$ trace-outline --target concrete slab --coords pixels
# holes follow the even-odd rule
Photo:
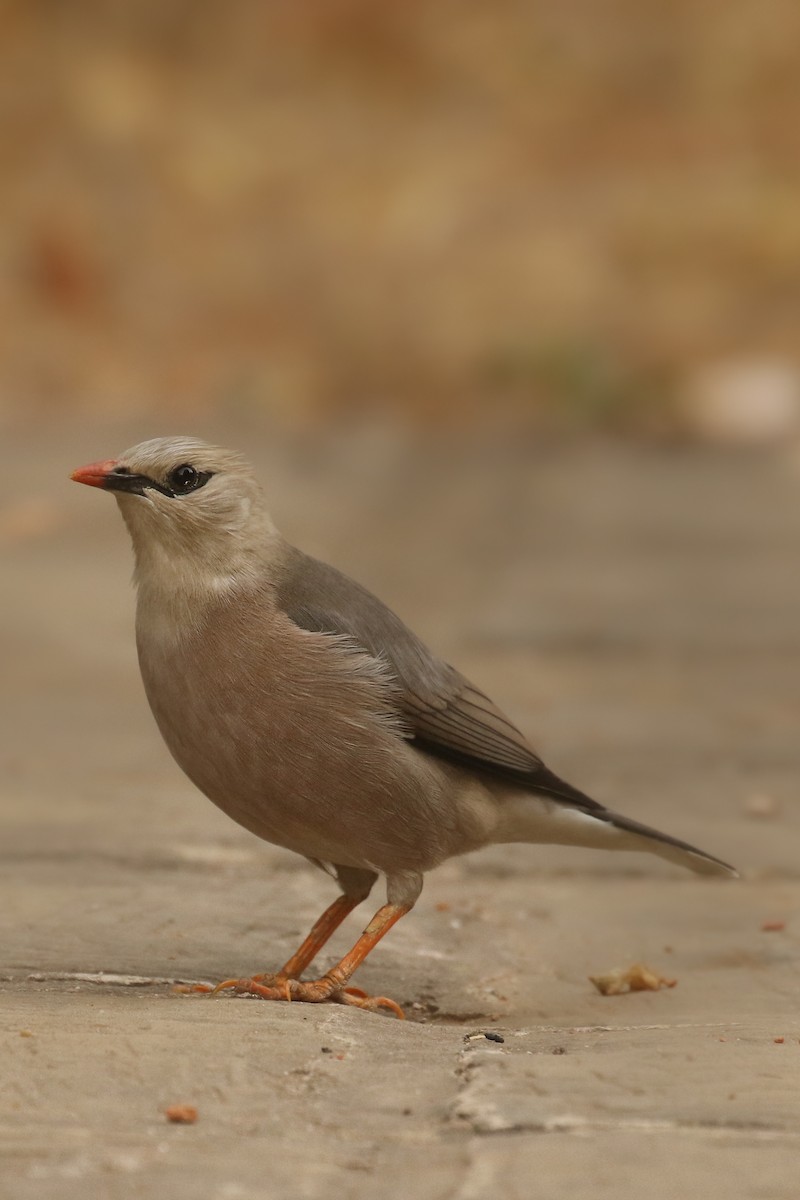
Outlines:
[[[158,431],[110,425],[9,431],[0,452],[7,497],[0,509],[3,672],[0,831],[0,1193],[11,1200],[164,1195],[186,1200],[329,1195],[434,1198],[687,1196],[795,1199],[800,1129],[800,1091],[797,665],[800,646],[800,478],[790,461],[615,447],[438,447],[367,435],[313,446],[239,428],[199,431],[247,447],[259,462],[286,532],[369,583],[513,715],[559,772],[624,811],[690,839],[744,868],[738,885],[697,880],[654,860],[545,847],[500,847],[445,866],[429,878],[420,903],[360,971],[357,983],[405,1004],[406,1023],[345,1009],[171,995],[169,981],[245,974],[281,963],[334,892],[330,881],[298,860],[241,832],[191,788],[161,746],[142,696],[132,643],[129,551],[113,504],[66,483],[69,468]],[[600,997],[587,976],[642,960],[679,981],[672,990]],[[359,933],[368,906],[351,915],[322,966]],[[198,1106],[196,1125],[170,1125],[163,1110],[174,1102]]]

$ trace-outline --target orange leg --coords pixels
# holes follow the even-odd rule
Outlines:
[[[247,979],[225,981],[212,990],[216,992],[230,988],[241,994],[253,994],[269,1000],[301,1001],[313,1003],[332,1002],[352,1005],[372,1010],[382,1007],[390,1008],[401,1020],[405,1014],[395,1002],[384,997],[368,997],[361,990],[348,987],[351,976],[377,944],[400,918],[410,910],[410,905],[386,904],[379,909],[353,947],[339,963],[318,980],[302,981],[289,972],[301,972],[356,903],[343,896],[333,903],[316,924],[306,940],[277,977],[264,976]]]
[[[361,901],[361,897],[342,895],[334,900],[316,922],[299,948],[277,973],[263,973],[254,975],[250,978],[257,983],[265,982],[274,987],[286,988],[286,984],[289,979],[298,979],[324,946],[345,918]],[[177,985],[175,990],[182,993],[193,992],[214,993],[237,985],[238,980],[226,980],[215,986],[207,984]]]
[[[314,959],[346,917],[361,901],[361,897],[350,897],[342,894],[330,905],[316,922],[300,947],[291,957],[279,972],[280,976],[292,979],[298,979]]]

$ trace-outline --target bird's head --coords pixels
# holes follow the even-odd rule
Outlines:
[[[277,536],[265,508],[262,493],[251,468],[238,454],[190,437],[156,438],[134,446],[116,458],[89,464],[72,472],[72,480],[113,491],[132,538],[136,559],[136,578],[140,584],[155,578],[168,586],[220,587],[255,569]]]

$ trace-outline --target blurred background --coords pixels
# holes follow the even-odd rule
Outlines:
[[[376,3],[372,0],[233,0],[225,6],[161,0],[5,0],[0,55],[3,106],[0,304],[0,550],[9,569],[0,576],[8,797],[21,846],[38,855],[44,826],[56,843],[121,845],[181,824],[212,839],[252,840],[199,800],[158,743],[141,691],[131,630],[130,552],[112,500],[68,483],[70,469],[157,434],[190,433],[246,450],[265,483],[277,523],[290,539],[361,579],[508,710],[558,772],[604,800],[740,864],[797,871],[787,825],[797,828],[798,714],[800,483],[800,8],[794,0],[594,0]],[[573,851],[545,851],[541,869],[584,869]],[[496,861],[528,871],[536,851],[504,847]],[[129,778],[133,809],[107,804]]]
[[[198,423],[213,413],[304,431],[378,412],[422,428],[504,423],[536,431],[621,427],[649,435],[769,440],[797,429],[800,296],[800,69],[800,10],[794,0],[560,0],[375,4],[372,0],[233,0],[225,6],[161,0],[4,0],[0,62],[3,111],[0,321],[0,413],[8,421],[37,414],[176,413]]]

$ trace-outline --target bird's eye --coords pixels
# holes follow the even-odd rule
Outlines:
[[[181,495],[195,490],[203,485],[210,477],[210,473],[198,471],[195,467],[188,463],[184,463],[172,469],[167,478],[168,484],[174,494]]]

